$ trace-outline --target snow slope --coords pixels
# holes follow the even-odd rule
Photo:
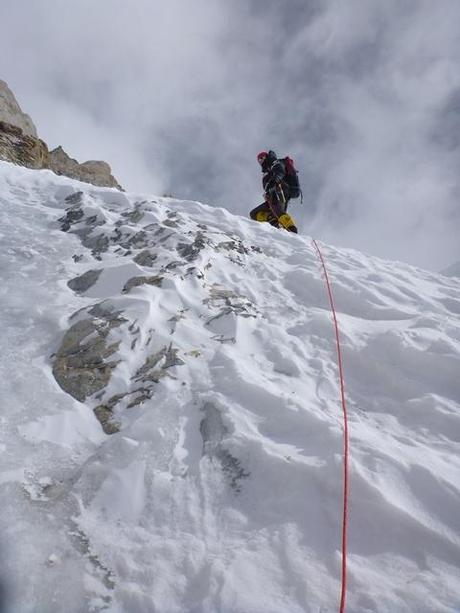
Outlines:
[[[320,266],[309,237],[295,236],[205,205],[97,188],[43,171],[31,171],[0,162],[1,307],[1,514],[2,580],[8,591],[7,610],[13,613],[102,611],[134,613],[320,613],[337,611],[340,595],[340,554],[342,498],[342,424],[334,331]],[[322,245],[334,292],[341,334],[350,427],[350,509],[347,612],[444,613],[460,610],[460,281],[404,265]],[[91,318],[94,326],[85,341],[98,340],[101,328],[111,348],[102,370],[110,379],[81,402],[62,389],[55,377],[66,334]],[[106,434],[92,409],[102,405],[114,434]],[[72,384],[65,360],[60,385]]]

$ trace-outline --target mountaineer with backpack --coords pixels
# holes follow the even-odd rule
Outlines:
[[[292,218],[287,212],[287,207],[288,203],[291,198],[297,198],[301,195],[301,191],[297,174],[292,159],[288,157],[281,159],[277,159],[275,152],[271,150],[267,152],[263,151],[258,154],[257,159],[261,167],[263,175],[262,182],[265,194],[265,202],[251,210],[250,215],[251,219],[261,222],[267,222],[276,227],[282,226],[288,231],[296,233],[298,232],[297,228]]]

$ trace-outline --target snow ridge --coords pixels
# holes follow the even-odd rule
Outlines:
[[[60,611],[64,598],[67,611],[283,613],[337,611],[340,594],[340,560],[342,432],[334,333],[321,270],[308,237],[294,236],[201,204],[119,192],[0,163],[0,208],[4,274],[0,374],[6,383],[1,439],[8,452],[0,477],[3,509],[1,528],[9,554],[7,574],[13,611]],[[354,612],[447,612],[460,607],[460,483],[459,474],[460,412],[460,287],[457,280],[347,250],[324,246],[341,330],[351,440],[348,610]]]

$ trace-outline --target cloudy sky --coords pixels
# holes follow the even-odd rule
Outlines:
[[[333,243],[436,270],[460,259],[460,0],[128,0],[0,0],[0,79],[7,81],[24,111],[30,113],[42,138],[52,147],[60,144],[76,159],[106,159],[126,190],[171,195],[216,204],[242,215],[261,201],[260,176],[255,157],[259,150],[272,148],[280,155],[291,154],[300,171],[305,203],[293,203],[290,209],[302,232]]]

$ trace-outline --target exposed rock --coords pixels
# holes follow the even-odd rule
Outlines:
[[[171,325],[171,329],[169,333],[174,334],[177,324],[180,320],[185,319],[184,313],[189,310],[187,309],[182,309],[168,320],[168,321]]]
[[[161,377],[165,375],[160,370],[155,370],[155,366],[163,359],[165,355],[166,347],[157,352],[148,356],[143,366],[138,369],[133,379],[137,381],[142,381],[153,380],[154,382],[158,382]],[[159,374],[154,374],[154,378],[152,379],[152,373],[157,373]]]
[[[119,342],[109,344],[108,339],[111,329],[120,326],[125,320],[119,313],[105,310],[100,304],[87,311],[92,317],[75,322],[65,334],[60,347],[55,356],[53,367],[53,375],[62,389],[78,400],[83,402],[86,398],[106,387],[110,379],[112,371],[119,362],[106,360],[118,350]]]
[[[116,239],[120,246],[127,250],[132,249],[141,249],[147,247],[149,244],[148,235],[143,229],[133,234],[124,235],[118,228],[115,231],[115,235]]]
[[[148,250],[144,250],[138,254],[134,258],[134,262],[141,266],[148,267],[153,267],[153,262],[157,259],[157,255],[152,253]]]
[[[161,268],[161,272],[175,270],[183,263],[180,261],[176,260],[170,262]]]
[[[232,237],[231,240],[221,242],[216,245],[216,249],[222,251],[224,250],[228,252],[230,261],[242,266],[244,265],[244,261],[239,255],[247,255],[251,253],[251,251],[260,253],[262,251],[259,247],[251,245],[252,246],[246,247],[240,239]],[[235,252],[232,258],[232,252]]]
[[[220,242],[217,246],[217,249],[224,249],[228,251],[234,250],[241,254],[248,254],[249,252],[247,248],[246,248],[241,240],[231,240],[229,241]]]
[[[249,476],[249,473],[244,470],[239,460],[230,454],[223,444],[223,440],[228,433],[228,430],[223,422],[220,411],[212,403],[206,402],[202,409],[204,416],[200,424],[200,431],[203,442],[203,454],[210,458],[218,461],[224,474],[232,488],[237,492],[241,492],[241,479]]]
[[[5,81],[0,80],[0,121],[20,129],[21,133],[25,136],[29,136],[37,138],[37,130],[29,115],[23,113],[14,95]]]
[[[164,224],[164,225],[172,228],[176,228],[179,227],[179,222],[175,219],[167,219],[163,222]]]
[[[49,168],[50,162],[50,156],[47,145],[38,138],[36,129],[30,117],[22,111],[13,94],[6,83],[0,80],[0,159],[33,169]]]
[[[66,232],[69,231],[79,236],[83,245],[92,251],[92,255],[97,259],[101,259],[100,254],[108,250],[110,242],[108,236],[102,233],[93,235],[93,233],[96,228],[105,224],[105,221],[95,216],[84,218],[84,212],[77,198],[80,191],[75,194],[72,194],[71,198],[75,198],[76,203],[66,210],[66,215],[58,219],[61,224],[61,229]]]
[[[165,371],[174,366],[184,365],[185,363],[182,359],[177,356],[178,349],[172,347],[172,343],[168,347],[164,347],[159,351],[149,356],[142,367],[138,369],[134,377],[134,381],[140,381],[145,382],[152,381],[156,383],[167,374]],[[162,360],[163,363],[160,367],[159,365]]]
[[[93,410],[96,417],[100,423],[105,433],[110,435],[120,431],[122,423],[115,418],[114,410],[117,405],[123,405],[117,407],[119,412],[124,408],[130,409],[140,405],[145,401],[152,397],[153,391],[151,387],[139,387],[131,391],[113,396],[105,402],[96,406]],[[128,397],[134,397],[129,402]]]
[[[113,434],[120,431],[120,424],[113,420],[113,414],[111,409],[104,405],[99,405],[93,409],[94,413],[101,425],[105,433],[109,435]]]
[[[37,137],[37,131],[30,117],[22,111],[13,94],[6,83],[0,80],[0,159],[33,169],[50,169],[59,175],[63,175],[91,184],[104,187],[113,187],[123,191],[123,189],[113,176],[109,164],[103,161],[95,161],[91,160],[80,164],[72,158],[59,146],[50,152],[46,143]]]
[[[202,232],[197,232],[194,239],[193,243],[189,244],[183,243],[179,243],[176,248],[179,254],[185,259],[190,262],[197,258],[201,250],[205,248],[209,241]]]
[[[84,293],[96,283],[103,269],[99,269],[97,270],[89,270],[79,276],[75,278],[70,280],[67,284],[69,288],[76,292],[80,293]]]
[[[50,155],[46,143],[35,137],[23,134],[22,130],[18,127],[14,126],[3,121],[0,121],[0,159],[33,169],[49,168],[50,162]]]
[[[108,250],[109,246],[109,240],[107,236],[103,234],[99,234],[95,236],[89,236],[89,234],[84,234],[82,231],[82,242],[84,246],[88,247],[92,251],[92,255],[96,257],[96,259],[101,259],[100,254]]]
[[[152,396],[152,389],[148,388],[140,388],[134,392],[132,392],[138,395],[127,405],[128,409],[141,405],[144,401],[149,400]]]
[[[167,369],[171,367],[180,365],[184,365],[186,363],[182,359],[177,356],[178,349],[172,347],[171,343],[165,353],[165,361],[162,367],[163,369]]]
[[[122,315],[122,311],[118,311],[114,309],[111,305],[105,302],[101,302],[96,304],[89,309],[88,312],[91,316],[98,318],[107,320],[109,322],[118,322],[122,323],[127,321]]]
[[[82,209],[75,205],[66,210],[66,215],[58,219],[61,224],[61,231],[67,232],[70,230],[71,226],[81,221],[84,217],[84,213]]]
[[[122,213],[122,217],[128,219],[131,223],[136,224],[140,222],[144,216],[144,212],[141,209],[142,203],[137,203],[134,209],[134,210]]]
[[[70,204],[80,204],[82,201],[83,192],[82,191],[78,191],[71,194],[65,198],[65,202],[69,203]]]
[[[114,187],[122,191],[122,188],[113,176],[109,164],[103,161],[87,161],[83,163],[79,163],[68,155],[60,145],[50,152],[50,167],[56,174],[65,176],[95,185],[105,187]]]
[[[160,287],[164,278],[165,277],[159,276],[154,276],[150,277],[142,276],[134,277],[128,280],[123,289],[123,293],[128,293],[134,288],[145,284]]]
[[[250,317],[257,317],[257,310],[254,304],[247,298],[223,287],[213,283],[209,292],[209,297],[204,300],[203,303],[214,308],[220,308],[220,312],[207,321],[208,324],[215,319],[222,316],[230,313],[247,318]]]

